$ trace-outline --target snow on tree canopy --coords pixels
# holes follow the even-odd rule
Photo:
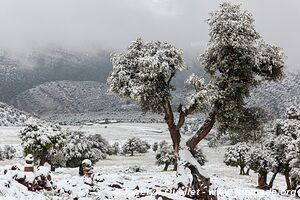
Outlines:
[[[236,132],[243,130],[239,127],[245,126],[248,119],[258,119],[253,109],[245,106],[245,99],[250,96],[250,91],[259,84],[263,80],[280,80],[283,76],[284,60],[284,56],[281,49],[272,45],[266,44],[255,29],[253,16],[247,11],[241,11],[240,5],[233,5],[229,3],[222,3],[219,10],[210,14],[210,18],[207,21],[210,27],[209,34],[210,37],[207,49],[200,57],[200,61],[205,70],[211,75],[210,83],[216,87],[218,92],[218,97],[214,104],[217,109],[217,120],[221,126]],[[253,129],[259,127],[260,120],[255,120],[249,128]]]
[[[245,143],[239,143],[235,145],[227,148],[224,157],[224,163],[227,165],[231,166],[238,167],[238,166],[242,168],[246,166],[246,162],[247,154],[249,153],[250,147]]]
[[[24,149],[24,153],[27,154],[32,154],[36,159],[40,160],[40,164],[43,165],[45,162],[50,161],[50,157],[51,157],[53,152],[62,148],[65,143],[66,135],[64,131],[62,131],[61,127],[57,125],[30,125],[28,126],[22,130],[19,136],[22,141],[22,145]]]
[[[131,153],[130,154],[132,157],[134,154],[134,152],[143,153],[147,153],[150,148],[150,145],[144,140],[139,139],[141,138],[134,137],[129,139],[128,139],[124,145],[122,147],[123,153],[127,154]]]
[[[88,159],[93,163],[95,163],[100,160],[104,159],[108,156],[107,155],[109,145],[107,141],[99,134],[92,135],[88,136],[86,136],[87,133],[80,131],[70,131],[67,135],[67,140],[66,144],[62,149],[64,156],[65,163],[67,167],[77,167],[81,165],[83,160]]]
[[[185,69],[182,51],[167,43],[158,41],[154,42],[145,42],[139,38],[129,46],[127,53],[114,54],[112,58],[113,71],[107,82],[111,91],[116,93],[123,97],[129,98],[137,101],[138,103],[144,111],[150,111],[160,113],[164,110],[162,106],[165,101],[171,99],[170,91],[174,87],[169,84],[171,80],[175,75],[176,73]]]

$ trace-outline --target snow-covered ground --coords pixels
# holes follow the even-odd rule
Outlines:
[[[155,153],[151,151],[146,154],[142,154],[134,156],[111,156],[106,160],[102,160],[95,164],[94,170],[95,176],[98,181],[93,188],[83,184],[83,178],[78,176],[78,168],[60,168],[55,171],[52,176],[55,184],[62,190],[71,191],[71,194],[64,194],[58,196],[57,191],[47,192],[30,192],[18,183],[12,183],[10,188],[4,187],[7,178],[3,174],[4,169],[15,163],[24,164],[22,159],[0,161],[0,199],[34,199],[38,200],[49,199],[72,199],[75,197],[81,197],[78,199],[108,199],[115,200],[136,199],[134,189],[138,188],[140,193],[147,192],[149,188],[156,188],[163,185],[167,188],[171,188],[176,175],[174,171],[163,172],[161,167],[155,166]],[[223,158],[225,147],[220,147],[216,149],[209,148],[205,141],[201,144],[208,161],[203,168],[204,172],[210,175],[213,186],[219,195],[219,199],[264,199],[277,200],[294,199],[294,197],[288,196],[271,194],[269,190],[265,192],[261,190],[256,189],[257,178],[257,174],[251,171],[250,176],[240,176],[238,168],[228,167],[223,163]],[[118,123],[114,124],[109,124],[86,126],[67,126],[63,128],[87,131],[92,134],[99,133],[111,143],[116,142],[123,143],[132,136],[136,136],[149,141],[150,144],[164,140],[170,141],[166,125],[164,124],[139,124]],[[0,127],[0,145],[9,144],[19,145],[20,141],[18,135],[21,127]],[[279,175],[276,179],[274,186],[283,192],[285,188],[284,176]],[[140,169],[140,172],[133,172],[129,169],[137,165]],[[147,200],[155,198],[152,195],[141,199]],[[109,187],[113,184],[120,186],[122,188]]]

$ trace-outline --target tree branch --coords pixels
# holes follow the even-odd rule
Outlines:
[[[189,115],[196,109],[196,105],[194,104],[188,108],[184,110],[183,111],[183,107],[181,103],[178,107],[177,111],[179,112],[179,118],[177,124],[177,129],[180,129],[183,125],[185,121],[185,118]]]
[[[167,82],[167,85],[170,86],[170,84],[172,80],[172,79],[175,75],[175,73],[172,73],[170,77]]]
[[[190,149],[191,151],[195,149],[196,145],[203,139],[205,138],[207,134],[211,131],[212,128],[215,123],[215,118],[216,112],[214,109],[209,115],[209,116],[205,121],[204,123],[196,133],[187,141],[187,145]]]

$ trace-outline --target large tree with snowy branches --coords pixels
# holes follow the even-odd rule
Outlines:
[[[172,82],[177,73],[186,69],[183,58],[183,52],[168,43],[158,41],[154,42],[148,42],[138,39],[129,46],[127,52],[114,54],[112,58],[113,70],[111,75],[108,79],[108,85],[111,91],[123,97],[135,100],[142,110],[148,112],[163,113],[170,133],[175,154],[178,158],[178,168],[177,172],[179,185],[191,186],[194,190],[201,189],[199,180],[206,181],[201,174],[201,167],[192,155],[196,146],[211,130],[216,123],[223,129],[239,132],[243,126],[243,131],[256,129],[259,125],[260,120],[251,120],[256,123],[247,124],[256,109],[245,106],[245,99],[250,95],[250,91],[262,81],[267,80],[277,80],[283,77],[284,57],[280,48],[265,43],[254,27],[254,19],[249,12],[241,10],[239,5],[232,5],[228,3],[222,3],[219,10],[212,13],[207,21],[210,27],[209,32],[210,37],[207,50],[200,57],[200,61],[205,70],[212,76],[207,84],[201,77],[193,75],[185,82],[194,89],[194,93],[189,97],[187,103],[178,105],[178,117],[176,118],[173,109],[171,91],[175,89]],[[206,113],[207,117],[202,126],[185,142],[181,136],[180,129],[184,124],[187,117],[196,112]],[[184,176],[188,170],[194,176]]]

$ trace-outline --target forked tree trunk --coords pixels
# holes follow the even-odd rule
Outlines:
[[[258,188],[261,189],[265,189],[267,185],[267,173],[265,172],[259,172],[258,175]]]
[[[292,189],[291,184],[290,178],[289,175],[289,171],[286,171],[284,174],[287,188],[287,190],[291,190]]]
[[[165,115],[165,120],[168,126],[172,141],[175,155],[177,158],[178,163],[178,167],[188,168],[191,173],[193,178],[191,182],[186,185],[182,183],[178,183],[178,189],[184,187],[196,191],[200,191],[195,194],[188,194],[184,196],[192,199],[196,199],[207,200],[216,199],[215,195],[210,195],[209,192],[210,180],[199,172],[198,167],[201,165],[196,166],[188,161],[182,159],[186,159],[179,156],[180,148],[186,148],[184,147],[180,147],[180,142],[181,138],[180,129],[183,125],[185,120],[185,117],[192,112],[196,108],[192,107],[183,111],[181,106],[179,106],[178,110],[180,114],[179,119],[177,125],[175,125],[173,112],[171,107],[170,102],[167,101],[164,107]],[[212,112],[201,128],[196,132],[194,136],[189,139],[186,144],[191,154],[191,156],[194,151],[196,146],[201,140],[205,138],[212,128],[215,122],[215,112]],[[183,169],[184,173],[187,171]]]

